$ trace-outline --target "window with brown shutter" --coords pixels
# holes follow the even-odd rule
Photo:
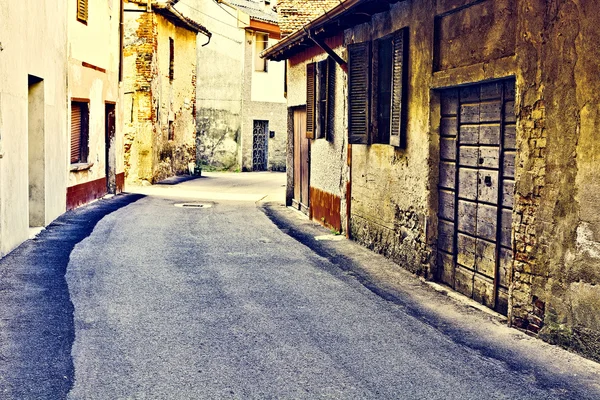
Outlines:
[[[349,114],[348,118],[349,124],[349,140],[351,144],[369,144],[369,107],[370,87],[369,83],[371,59],[370,54],[370,42],[360,43],[348,45],[348,54],[349,58],[348,63],[348,104]]]
[[[79,21],[87,24],[88,18],[88,0],[77,0],[77,20]]]
[[[73,101],[71,103],[71,156],[70,158],[71,164],[82,163],[87,163],[89,149],[88,145],[89,117],[89,106],[87,102]]]
[[[315,92],[315,63],[307,64],[306,76],[307,78],[307,99],[306,108],[307,112],[306,133],[306,137],[311,139],[315,138]]]
[[[326,140],[333,141],[334,132],[335,112],[335,90],[336,68],[336,62],[330,57],[327,61],[327,92],[326,96],[327,102],[327,115],[325,120],[326,122],[325,130]]]
[[[406,28],[395,33],[392,40],[393,56],[391,108],[391,120],[390,139],[389,143],[394,146],[406,148],[406,131],[407,103],[406,98],[407,86],[407,69],[405,66],[407,61],[408,37],[408,29]]]

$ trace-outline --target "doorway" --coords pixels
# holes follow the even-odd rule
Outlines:
[[[44,83],[44,79],[29,74],[28,79],[28,185],[29,208],[29,227],[44,227],[46,215],[45,210],[45,114]]]
[[[253,140],[252,163],[252,171],[266,171],[268,166],[268,121],[260,120],[253,120]]]
[[[116,152],[115,143],[116,119],[115,104],[107,103],[105,105],[105,172],[107,189],[107,193],[114,194],[116,193]]]
[[[438,214],[438,277],[445,284],[502,314],[507,315],[508,305],[509,267],[512,261],[512,248],[511,233],[514,196],[514,171],[516,148],[516,129],[514,107],[515,84],[513,79],[446,90],[441,93],[440,150],[440,174],[438,190],[439,207]]]
[[[310,154],[310,141],[306,136],[306,127],[307,117],[306,108],[294,110],[293,118],[294,128],[294,159],[293,170],[294,192],[292,201],[292,205],[296,208],[307,214],[309,210]]]

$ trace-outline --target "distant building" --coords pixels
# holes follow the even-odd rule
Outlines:
[[[169,176],[185,173],[196,163],[196,37],[199,32],[206,42],[211,35],[206,28],[181,14],[168,2],[140,0],[130,0],[125,3],[124,73],[125,81],[124,109],[125,163],[126,181],[132,184],[153,183]]]
[[[123,190],[124,182],[122,112],[122,91],[119,83],[121,46],[120,28],[121,2],[117,0],[79,0],[68,2],[68,58],[69,68],[68,79],[70,150],[70,161],[67,194],[67,209],[71,209],[103,196],[108,193],[117,193]]]
[[[237,0],[218,2],[195,0],[185,0],[177,4],[177,9],[206,26],[213,34],[209,45],[201,46],[207,41],[199,37],[198,47],[197,106],[198,154],[202,163],[211,167],[242,171],[285,170],[286,161],[287,119],[284,91],[284,63],[272,62],[260,58],[261,51],[278,42],[280,35],[276,13],[271,9],[274,4],[267,1]]]

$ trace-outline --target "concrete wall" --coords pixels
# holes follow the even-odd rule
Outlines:
[[[153,183],[172,175],[188,172],[188,163],[194,163],[196,151],[195,138],[196,127],[195,118],[196,76],[196,33],[182,27],[176,26],[161,15],[146,12],[144,7],[127,4],[126,9],[143,10],[140,12],[126,11],[125,16],[124,68],[125,84],[125,159],[126,181],[130,184]],[[170,38],[174,39],[174,79],[169,79],[170,51]],[[174,129],[173,140],[169,140],[169,125]]]
[[[48,224],[65,210],[65,197],[68,169],[67,101],[66,85],[67,79],[67,56],[66,52],[67,30],[66,11],[50,1],[25,0],[17,2],[4,2],[0,7],[0,40],[1,44],[0,63],[0,256],[5,254],[27,239],[30,224],[29,197],[29,132],[28,128],[30,117],[36,121],[37,126],[43,126],[43,139],[38,154],[42,155],[39,180],[44,183],[39,194],[43,216],[42,224]],[[38,105],[29,111],[28,75],[43,79],[42,85],[37,87]]]
[[[105,139],[106,103],[115,104],[116,114],[116,126],[115,141],[112,145],[115,150],[114,156],[117,161],[115,174],[123,173],[123,132],[120,128],[123,119],[122,108],[122,92],[119,85],[120,39],[119,25],[120,17],[120,4],[118,0],[90,0],[88,4],[89,17],[86,25],[77,20],[77,1],[68,2],[68,30],[69,40],[68,45],[69,67],[68,94],[70,99],[85,99],[89,101],[89,152],[87,168],[70,168],[68,187],[86,184],[105,178],[106,174]],[[68,123],[68,131],[70,135],[70,117]],[[71,104],[69,100],[69,116]]]
[[[207,40],[206,36],[198,35],[197,44],[197,128],[200,150],[201,164],[222,169],[239,169],[241,130],[241,97],[243,72],[244,30],[238,27],[238,22],[232,9],[223,10],[216,2],[196,0],[185,0],[177,3],[177,9],[189,17],[206,27],[213,35],[209,44],[203,47]]]
[[[268,139],[268,170],[284,171],[286,166],[287,118],[286,100],[283,95],[284,63],[268,61],[268,72],[255,71],[254,60],[256,56],[255,49],[256,34],[252,31],[246,31],[245,35],[244,70],[244,78],[242,84],[242,112],[241,135],[241,168],[248,171],[252,171],[253,125],[253,120],[269,120],[269,130],[275,132],[275,136]],[[278,41],[269,37],[269,47]]]

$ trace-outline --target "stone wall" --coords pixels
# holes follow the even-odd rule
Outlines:
[[[600,361],[600,228],[599,205],[600,182],[597,132],[600,121],[600,68],[597,61],[600,55],[598,46],[600,17],[589,1],[554,1],[529,1],[519,5],[520,19],[518,48],[519,60],[518,90],[520,94],[517,112],[520,129],[518,172],[515,213],[515,256],[512,297],[512,322],[515,326],[540,335],[544,339],[573,349]]]

